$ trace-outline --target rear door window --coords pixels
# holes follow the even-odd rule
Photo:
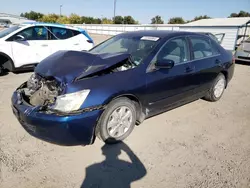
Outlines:
[[[195,60],[204,58],[209,57],[211,57],[213,54],[213,50],[211,45],[210,40],[202,37],[190,37],[192,48],[193,55]]]
[[[81,33],[78,31],[65,28],[53,27],[51,27],[52,37],[51,35],[51,40],[61,40],[68,39],[77,35]]]

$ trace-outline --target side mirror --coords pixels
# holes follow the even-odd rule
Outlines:
[[[162,59],[164,60],[157,61],[155,66],[157,67],[155,68],[164,69],[169,69],[173,68],[175,63],[174,62],[173,60],[167,59]]]
[[[21,35],[17,35],[14,37],[14,41],[25,41],[25,37]]]

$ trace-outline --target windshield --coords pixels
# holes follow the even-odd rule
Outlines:
[[[146,36],[138,36],[134,37],[122,36],[117,36],[107,40],[107,41],[97,46],[88,52],[96,54],[109,53],[117,53],[122,52],[131,54],[132,60],[138,65],[142,62],[143,62],[146,57],[150,54],[160,41],[160,38],[156,37]]]
[[[14,26],[7,29],[3,29],[5,30],[0,31],[0,38],[2,38],[17,30],[22,27],[19,26]]]

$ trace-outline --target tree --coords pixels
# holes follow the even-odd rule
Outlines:
[[[112,19],[104,18],[102,20],[102,24],[113,24],[113,23]]]
[[[57,23],[57,19],[58,20],[60,16],[55,14],[47,14],[49,15],[45,15],[39,20],[43,22],[53,23]]]
[[[80,16],[76,14],[71,14],[68,18],[70,24],[82,24],[82,21]]]
[[[241,11],[240,12],[238,15],[238,17],[250,17],[250,13],[249,12]]]
[[[70,21],[68,17],[66,16],[59,16],[59,17],[56,21],[57,23],[64,24],[70,24]]]
[[[136,22],[133,17],[129,16],[125,16],[124,19],[124,24],[136,24]]]
[[[161,16],[158,15],[156,16],[155,17],[151,19],[151,24],[164,24],[164,22],[161,17]]]
[[[117,16],[113,19],[113,23],[116,24],[123,24],[124,22],[124,18],[121,16]]]
[[[250,17],[250,13],[249,12],[241,11],[238,13],[230,13],[232,14],[228,17]]]
[[[101,24],[102,22],[103,21],[99,18],[94,18],[93,23],[94,24]]]
[[[238,14],[236,13],[230,13],[232,14],[228,17],[238,17]]]
[[[36,20],[36,21],[40,19],[44,16],[44,14],[37,12],[32,11],[28,12],[22,13],[19,15],[22,17],[28,18],[26,19]]]
[[[195,21],[203,19],[208,19],[212,18],[206,15],[203,16],[197,16],[191,21]]]
[[[181,17],[172,17],[174,18],[170,18],[168,22],[168,24],[184,24],[185,22],[183,18]]]

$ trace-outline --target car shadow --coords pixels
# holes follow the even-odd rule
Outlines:
[[[136,181],[144,177],[147,172],[145,167],[141,161],[125,143],[121,142],[121,143],[114,145],[105,145],[100,149],[102,149],[102,153],[105,157],[105,160],[99,163],[96,163],[87,167],[86,169],[85,178],[80,188],[131,188],[131,183]],[[119,159],[118,157],[121,153],[123,151],[128,155],[131,162],[129,162]]]
[[[242,65],[250,66],[250,62],[242,61],[238,60],[234,63]]]
[[[14,70],[16,71],[12,73],[16,74],[21,74],[34,72],[34,69],[27,69],[23,70]]]
[[[7,71],[3,71],[5,72],[0,73],[0,76],[5,76],[9,74]]]

